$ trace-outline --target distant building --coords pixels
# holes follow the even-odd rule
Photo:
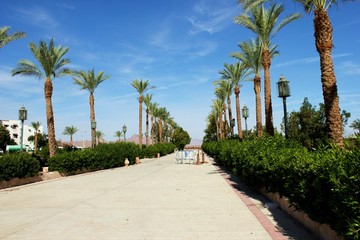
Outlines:
[[[21,121],[19,120],[0,120],[0,124],[6,127],[10,134],[10,136],[19,146],[21,143]],[[24,123],[23,140],[23,145],[28,145],[32,150],[34,147],[34,142],[27,141],[29,136],[34,136],[35,134],[35,130],[32,126],[26,125]],[[41,125],[39,128],[39,133],[43,134],[43,128]]]

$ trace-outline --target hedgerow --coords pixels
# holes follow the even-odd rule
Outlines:
[[[328,224],[338,235],[348,239],[360,239],[360,149],[349,151],[334,147],[329,147],[313,151],[309,151],[298,144],[282,138],[265,138],[252,141],[246,141],[242,142],[230,140],[203,143],[202,148],[207,154],[214,157],[218,163],[230,169],[235,173],[245,182],[257,188],[264,188],[270,192],[278,192],[281,196],[286,196],[293,205],[301,211],[307,213],[310,218],[320,223]]]
[[[118,143],[100,144],[93,149],[91,148],[87,149],[60,153],[56,155],[48,160],[49,170],[52,171],[58,171],[67,174],[73,174],[90,171],[113,168],[123,166],[126,158],[129,160],[130,164],[135,164],[135,157],[144,158],[146,157],[151,158],[156,157],[158,152],[162,156],[168,154],[174,151],[175,147],[173,144],[169,143],[154,144],[140,149],[136,144],[129,142],[120,142]]]
[[[37,159],[26,153],[15,153],[13,154],[4,154],[4,155],[0,157],[0,180],[9,180],[13,178],[19,178],[32,177],[37,175],[39,171],[40,167],[39,161]]]

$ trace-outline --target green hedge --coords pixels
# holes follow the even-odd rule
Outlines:
[[[314,151],[309,151],[296,143],[280,138],[266,138],[257,140],[244,142],[234,141],[204,142],[202,147],[205,152],[214,158],[220,164],[230,169],[235,173],[245,182],[257,188],[264,187],[267,191],[278,192],[282,195],[287,197],[294,206],[308,214],[310,218],[317,222],[329,224],[331,228],[346,239],[360,239],[360,148],[349,152],[338,148],[326,148]]]
[[[172,143],[166,143],[151,145],[140,149],[136,144],[128,142],[118,142],[120,143],[100,144],[95,149],[87,149],[60,153],[56,155],[48,160],[49,170],[52,171],[57,171],[68,174],[74,174],[82,172],[113,168],[123,166],[126,158],[128,158],[130,164],[134,164],[136,157],[144,158],[146,157],[151,158],[155,157],[159,152],[162,156],[174,151],[175,147]]]
[[[5,154],[1,156],[0,157],[0,180],[9,180],[13,178],[19,178],[32,177],[37,175],[39,171],[40,167],[39,161],[37,159],[26,153],[14,153],[12,154]]]

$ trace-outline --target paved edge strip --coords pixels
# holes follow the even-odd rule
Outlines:
[[[272,239],[277,240],[288,240],[288,237],[286,236],[276,228],[276,227],[261,211],[247,196],[237,189],[233,187],[232,186],[232,185],[237,183],[230,179],[230,174],[227,173],[222,169],[220,167],[213,164],[221,173],[221,174],[226,181],[238,196],[240,199],[248,208],[268,233],[271,237]]]

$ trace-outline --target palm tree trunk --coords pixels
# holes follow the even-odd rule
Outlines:
[[[155,130],[154,126],[155,128],[154,118],[152,114],[151,117],[151,144],[155,144],[155,137],[154,139],[155,134]]]
[[[142,96],[139,96],[139,146],[141,150],[142,147],[142,103],[143,101]]]
[[[256,75],[255,74],[254,81],[254,88],[256,104],[256,123],[257,137],[260,138],[262,137],[263,133],[262,119],[261,100],[261,94],[260,96],[261,90],[261,80],[260,76]]]
[[[326,121],[329,133],[329,136],[332,141],[339,146],[342,147],[344,146],[343,139],[342,119],[341,119],[337,86],[332,57],[332,33],[333,31],[329,17],[326,11],[322,9],[314,11],[314,19],[315,37],[316,47],[320,57],[321,77],[322,87],[324,102]]]
[[[271,90],[270,71],[271,59],[269,50],[265,45],[262,54],[262,63],[264,71],[264,82],[265,102],[265,119],[266,131],[270,136],[274,136],[273,115],[272,109],[271,94]]]
[[[159,142],[162,142],[162,121],[163,120],[159,119]]]
[[[94,102],[94,97],[93,93],[90,93],[89,99],[90,111],[90,121],[91,131],[91,135],[92,147],[95,147],[96,145],[96,127],[94,130],[92,127],[92,122],[95,121],[95,117]]]
[[[237,85],[236,84],[234,91],[236,98],[236,108],[237,122],[238,136],[241,141],[243,138],[242,130],[241,119],[241,111],[239,95],[240,93],[240,87]]]
[[[149,134],[149,111],[150,110],[146,109],[146,146],[148,146],[149,142],[149,136],[148,138]]]
[[[71,133],[70,135],[70,143],[72,147],[73,145],[73,138]]]
[[[51,157],[55,156],[56,152],[56,147],[55,128],[54,117],[52,103],[52,99],[53,87],[51,79],[46,79],[45,82],[44,89],[46,105],[47,126],[48,130],[48,140],[50,156]]]
[[[217,120],[215,119],[216,133],[216,137],[218,141],[220,139],[219,124]]]
[[[34,153],[35,155],[37,151],[38,139],[38,135],[37,137],[38,131],[39,130],[35,129],[36,131],[35,130],[34,143]]]
[[[220,139],[223,139],[224,137],[223,121],[222,118],[222,110],[219,115],[219,120],[220,134]]]
[[[228,127],[226,115],[226,104],[223,105],[224,119],[224,138],[227,138],[228,136]]]
[[[227,100],[228,108],[229,121],[230,125],[230,132],[232,136],[234,134],[233,127],[231,123],[232,123],[232,117],[233,119],[232,115],[231,102],[230,96],[229,95]]]

